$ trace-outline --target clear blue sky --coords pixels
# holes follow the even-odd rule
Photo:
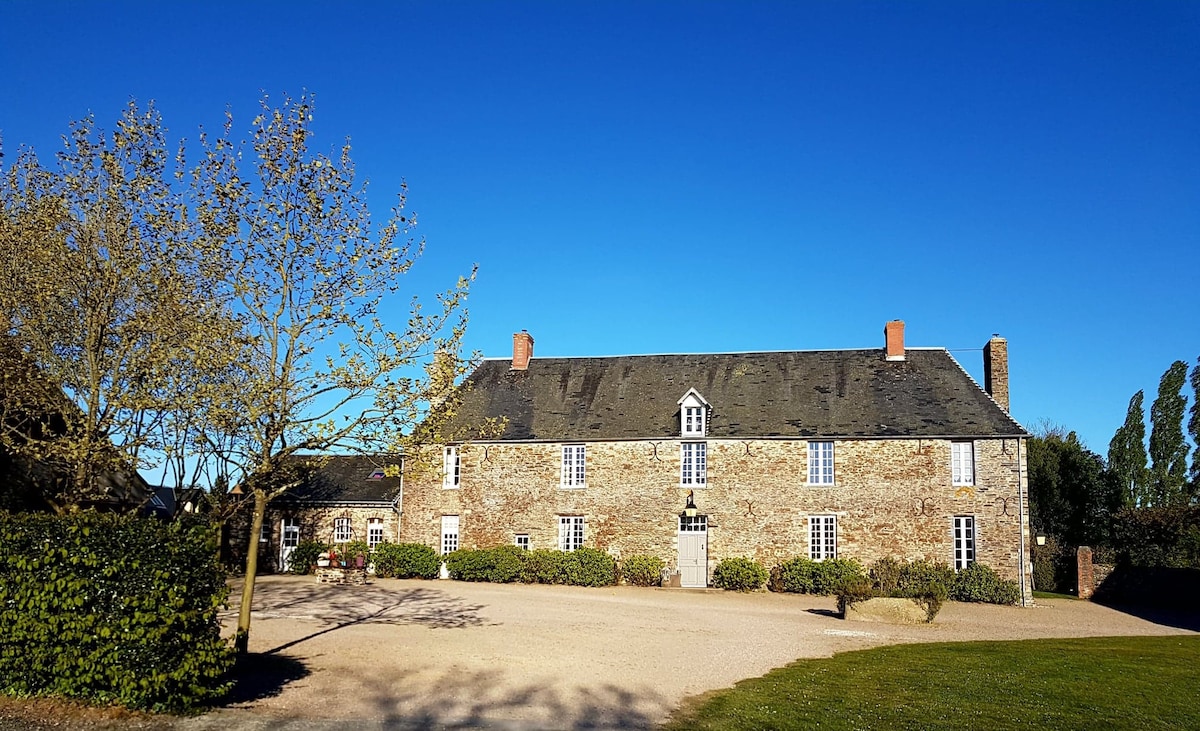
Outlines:
[[[9,152],[26,143],[47,154],[71,120],[92,112],[109,127],[128,99],[156,100],[173,135],[195,136],[196,125],[217,126],[228,104],[245,130],[261,93],[316,93],[318,146],[334,147],[347,135],[381,213],[404,178],[429,248],[411,289],[429,294],[479,263],[467,345],[491,357],[510,354],[512,331],[526,328],[535,336],[538,356],[878,347],[885,321],[904,318],[910,345],[948,347],[979,378],[982,346],[994,331],[1009,338],[1013,412],[1028,427],[1045,418],[1074,429],[1103,454],[1134,390],[1147,389],[1147,408],[1169,363],[1200,356],[1200,2],[730,2],[322,3],[0,1],[0,133]]]

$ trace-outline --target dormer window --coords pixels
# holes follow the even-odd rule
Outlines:
[[[680,432],[683,437],[701,437],[706,436],[708,403],[695,389],[691,389],[679,400],[680,412]]]

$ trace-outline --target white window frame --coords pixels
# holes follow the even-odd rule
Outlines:
[[[678,533],[707,533],[707,515],[701,515],[691,516],[681,515],[679,519]]]
[[[837,520],[836,515],[827,515],[810,515],[808,519],[809,531],[809,558],[814,561],[822,561],[826,559],[835,559],[837,555]]]
[[[975,474],[975,441],[953,441],[951,445],[951,458],[952,486],[972,486],[976,485]]]
[[[680,407],[680,434],[684,437],[706,437],[708,403],[693,387],[677,402]]]
[[[585,518],[581,516],[559,516],[558,523],[559,523],[558,540],[559,550],[570,552],[582,547],[585,539]]]
[[[443,452],[443,489],[456,489],[460,487],[461,483],[461,455],[457,446],[445,446]]]
[[[368,548],[373,550],[378,545],[384,541],[384,522],[382,518],[369,518],[367,525],[367,540]]]
[[[338,544],[346,543],[352,540],[353,533],[350,517],[339,517],[334,519],[333,543]]]
[[[835,443],[829,439],[821,441],[808,441],[807,446],[807,455],[808,475],[806,484],[826,486],[834,485],[836,477],[835,470]]]
[[[514,545],[527,551],[531,549],[531,541],[529,533],[519,533],[514,535]]]
[[[265,518],[264,518],[260,528],[259,543],[269,543],[272,530],[271,522]]]
[[[569,444],[562,447],[562,459],[560,481],[560,486],[564,488],[578,489],[586,487],[586,444]]]
[[[445,555],[458,549],[460,544],[460,523],[458,515],[443,515],[441,518],[441,530],[440,555]]]
[[[971,515],[953,516],[952,530],[954,567],[956,571],[963,569],[976,561],[976,552],[977,536],[975,516]]]
[[[703,487],[707,485],[707,442],[681,442],[680,461],[680,485],[690,487]]]
[[[286,548],[294,548],[298,546],[300,535],[300,526],[298,518],[292,517],[286,517],[281,519],[281,545]]]

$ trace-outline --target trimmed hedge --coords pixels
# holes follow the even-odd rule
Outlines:
[[[957,572],[945,564],[922,560],[907,562],[886,558],[872,565],[868,575],[847,580],[837,593],[839,609],[843,614],[847,605],[874,597],[912,598],[924,607],[929,621],[933,620],[945,600],[949,598],[959,601],[1001,604],[1015,604],[1021,597],[1016,581],[1000,579],[991,568],[977,562]]]
[[[439,575],[441,558],[434,549],[424,544],[410,543],[392,543],[384,542],[377,546],[372,556],[377,577],[407,579],[413,578],[434,579]]]
[[[737,557],[733,557],[720,560],[713,573],[713,585],[718,588],[736,591],[755,591],[762,587],[768,578],[768,573],[762,565],[752,559]]]
[[[580,548],[570,552],[542,549],[527,551],[512,544],[483,549],[459,549],[444,557],[450,577],[457,580],[502,583],[520,581],[525,583],[564,584],[584,586],[604,586],[616,583],[616,565],[614,559],[606,553],[590,548]]]
[[[1016,581],[1000,579],[990,567],[980,563],[973,563],[958,571],[949,593],[949,597],[957,601],[999,604],[1016,604],[1020,598],[1020,591]]]
[[[861,565],[855,559],[828,559],[821,561],[816,561],[803,557],[796,557],[772,569],[770,587],[772,591],[826,595],[836,594],[849,582],[865,578],[865,574]]]
[[[13,696],[52,695],[162,712],[188,711],[225,695],[233,659],[232,648],[221,637],[217,614],[228,594],[224,573],[216,559],[216,529],[209,523],[194,520],[166,523],[153,519],[82,512],[68,515],[0,515],[0,693]]]
[[[656,556],[646,555],[635,555],[624,559],[620,563],[620,573],[623,580],[630,584],[643,587],[660,586],[662,579],[662,573],[665,567],[665,562]]]

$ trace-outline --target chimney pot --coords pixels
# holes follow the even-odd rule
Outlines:
[[[514,370],[526,370],[533,355],[534,338],[525,330],[513,334],[513,355],[511,368]]]
[[[904,321],[900,320],[893,320],[886,323],[885,328],[885,359],[889,361],[905,361],[904,335]]]

